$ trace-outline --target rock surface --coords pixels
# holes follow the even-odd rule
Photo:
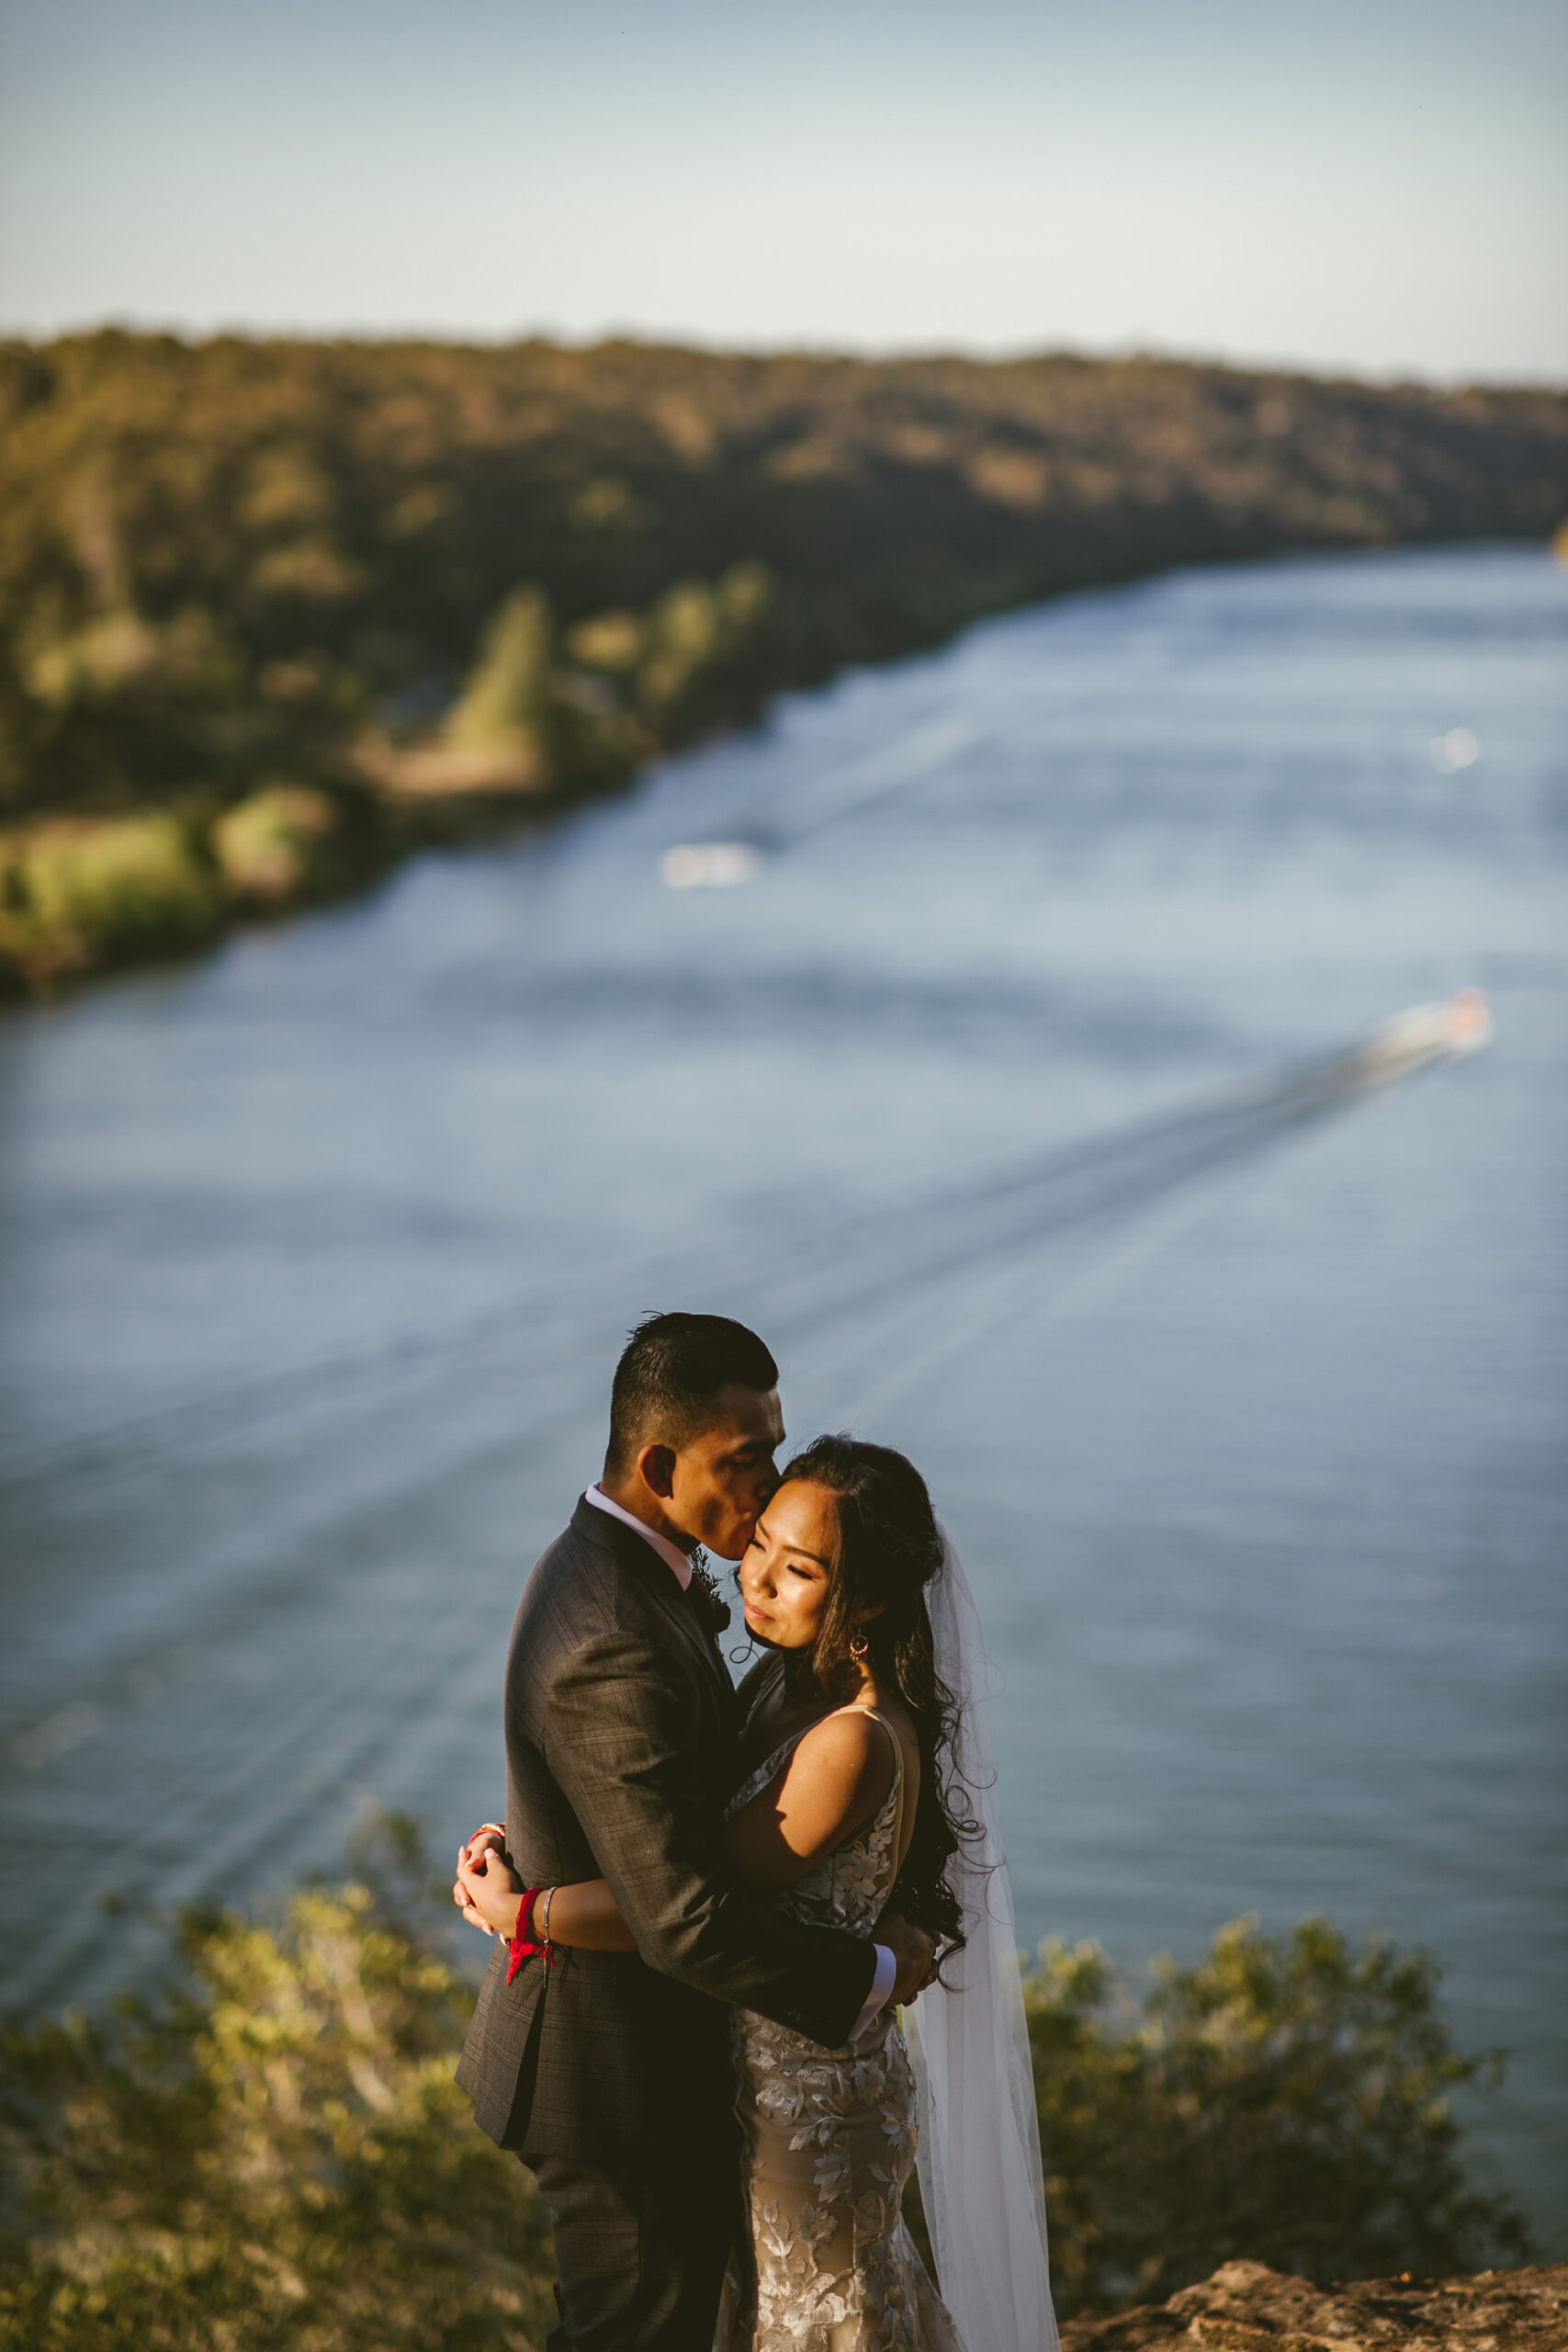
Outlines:
[[[1181,2290],[1167,2302],[1106,2317],[1081,2317],[1062,2328],[1063,2352],[1147,2352],[1179,2344],[1214,2352],[1361,2352],[1386,2346],[1405,2352],[1568,2352],[1568,2263],[1480,2274],[1445,2281],[1416,2281],[1407,2278],[1356,2282],[1326,2290],[1252,2262],[1224,2264],[1210,2279]]]

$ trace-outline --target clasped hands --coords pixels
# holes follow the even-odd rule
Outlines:
[[[452,1897],[468,1920],[486,1935],[500,1934],[510,1940],[516,1928],[518,1904],[525,1888],[504,1859],[504,1833],[499,1824],[485,1824],[459,1848]]]
[[[499,1934],[510,1939],[517,1927],[517,1906],[525,1887],[504,1860],[504,1832],[498,1824],[484,1824],[458,1849],[453,1899],[468,1921],[487,1935]],[[938,1955],[934,1939],[891,1909],[880,1917],[873,1939],[893,1951],[897,1970],[890,2000],[904,2007],[936,1980]]]

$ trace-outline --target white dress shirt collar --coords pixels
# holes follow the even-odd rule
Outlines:
[[[672,1571],[683,1591],[689,1588],[694,1571],[689,1555],[671,1541],[649,1527],[604,1493],[595,1483],[586,1490],[583,1498],[589,1505],[616,1519],[633,1530],[646,1541]]]

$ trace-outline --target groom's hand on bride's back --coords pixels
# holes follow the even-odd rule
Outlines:
[[[897,2006],[907,2005],[934,1976],[936,1948],[934,1938],[893,1911],[883,1915],[874,1931],[875,1939],[893,1952],[897,1969],[890,2002]]]

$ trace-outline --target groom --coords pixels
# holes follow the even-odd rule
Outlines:
[[[848,2042],[888,1999],[908,2000],[929,1973],[931,1940],[896,1918],[883,1923],[883,1944],[787,1919],[729,1875],[720,1854],[724,1804],[739,1780],[739,1706],[715,1638],[724,1618],[691,1558],[698,1544],[739,1559],[775,1485],[774,1453],[784,1437],[774,1360],[754,1333],[723,1317],[671,1313],[637,1329],[615,1373],[605,1469],[532,1573],[514,1622],[505,1673],[506,1849],[525,1886],[605,1877],[637,1943],[637,1954],[558,1950],[552,1968],[531,1959],[508,1984],[508,1952],[498,1938],[457,2072],[482,2129],[532,2168],[552,2219],[561,2322],[547,2339],[553,2352],[709,2352],[726,2263],[740,2229],[728,2008],[743,2006],[834,2048]]]

